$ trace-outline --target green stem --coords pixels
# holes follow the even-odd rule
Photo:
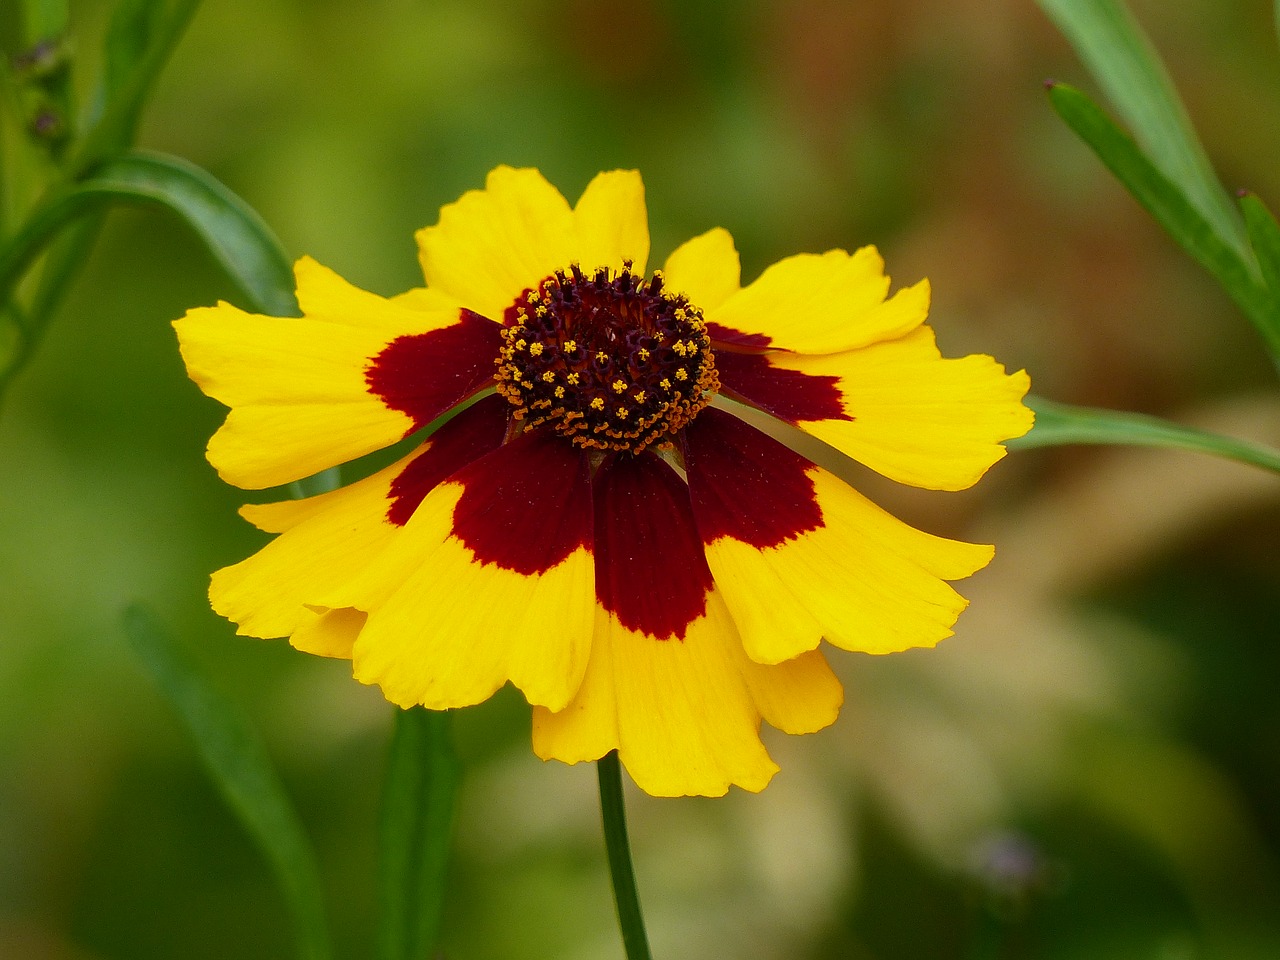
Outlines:
[[[628,960],[650,960],[651,956],[638,895],[631,858],[622,788],[620,765],[616,751],[611,751],[599,760],[597,764],[604,835],[616,906],[624,947]]]
[[[1010,449],[1026,449],[1048,446],[1075,444],[1129,445],[1174,448],[1214,455],[1280,473],[1280,451],[1261,444],[1223,436],[1212,432],[1184,426],[1149,415],[1066,405],[1030,396],[1027,401],[1036,414],[1036,424],[1028,435],[1008,442]]]
[[[452,744],[449,713],[415,708],[397,711],[385,785],[380,830],[379,874],[380,916],[378,955],[382,960],[425,960],[433,955],[441,929],[457,787],[460,777],[460,765]]]

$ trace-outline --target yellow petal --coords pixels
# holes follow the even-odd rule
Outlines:
[[[296,480],[397,441],[413,423],[368,391],[363,368],[389,342],[387,331],[304,318],[275,318],[247,314],[225,303],[216,307],[195,309],[174,323],[189,374],[206,394],[234,408],[226,422],[209,443],[209,459],[224,479],[240,487],[258,489]]]
[[[534,709],[534,751],[542,757],[571,763],[596,759],[615,748],[635,783],[654,796],[723,795],[732,784],[754,792],[764,788],[777,770],[758,737],[762,715],[786,731],[813,731],[834,721],[842,696],[839,685],[818,653],[775,667],[750,663],[743,652],[732,621],[717,593],[708,596],[707,615],[689,626],[684,640],[660,640],[623,628],[612,614],[598,608],[590,663],[578,695],[562,712]]]
[[[397,586],[384,599],[377,598],[354,650],[355,677],[363,682],[379,684],[388,699],[404,707],[420,704],[437,710],[482,702],[510,679],[532,703],[561,707],[575,694],[585,668],[590,642],[594,594],[593,561],[588,549],[579,548],[552,568],[531,576],[482,562],[452,534],[455,510],[462,492],[460,484],[445,483],[429,494],[404,530],[404,536],[379,564],[378,578]]]
[[[314,655],[351,660],[354,643],[366,620],[364,612],[348,608],[318,612],[302,622],[290,637],[290,644],[297,649]]]
[[[604,266],[618,271],[628,259],[632,264],[632,273],[644,276],[649,249],[649,235],[643,183],[638,171],[617,170],[598,174],[587,187],[574,209],[574,222],[578,237],[575,258],[586,272]]]
[[[771,347],[804,353],[823,354],[852,349],[903,335],[926,320],[930,293],[927,280],[902,290],[886,301],[890,280],[883,272],[883,261],[874,247],[863,247],[852,255],[837,249],[820,255],[800,254],[773,264],[755,281],[706,314],[707,320],[749,336],[766,336]]]
[[[814,466],[810,472],[823,516],[822,525],[764,550],[725,536],[706,547],[708,562],[742,635],[747,655],[762,663],[779,663],[815,646],[821,636],[842,649],[872,653],[886,653],[935,644],[953,633],[951,629],[967,602],[944,581],[966,577],[990,562],[993,547],[954,541],[925,534],[897,520],[826,471]]]
[[[438,223],[417,233],[420,260],[427,286],[494,320],[500,320],[506,308],[512,305],[518,295],[558,269],[564,269],[573,257],[573,214],[566,200],[538,171],[501,166],[489,173],[485,189],[470,191],[442,209]]]
[[[731,296],[739,290],[740,274],[739,256],[730,233],[722,228],[715,228],[684,243],[669,256],[663,268],[664,281],[668,289],[685,294],[690,303],[706,313],[717,309]]]
[[[788,734],[804,734],[816,732],[834,723],[843,702],[843,688],[821,652],[811,651],[786,662],[767,667],[742,656],[739,665],[751,696],[764,720],[774,727]]]
[[[289,636],[316,618],[307,605],[324,606],[323,595],[360,573],[392,540],[399,529],[386,521],[391,484],[409,462],[413,455],[359,482],[306,500],[244,508],[249,516],[268,520],[270,526],[285,527],[284,531],[257,553],[239,563],[216,572],[211,579],[210,600],[215,612],[237,623],[240,634],[266,638]]]
[[[312,320],[369,329],[380,334],[384,342],[401,335],[426,332],[456,323],[459,304],[442,294],[413,291],[388,299],[358,288],[331,270],[307,256],[296,262],[294,270],[297,286],[297,297],[304,316]]]
[[[943,581],[966,577],[990,561],[993,548],[932,537],[896,520],[830,473],[729,413],[707,409],[686,429],[684,455],[693,514],[709,567],[739,630],[747,654],[757,662],[776,664],[815,648],[823,637],[847,649],[881,653],[935,644],[947,635],[966,602]]]
[[[956,490],[969,487],[1006,453],[1000,442],[1025,434],[1033,423],[1033,413],[1021,403],[1030,385],[1025,371],[1009,374],[992,358],[981,354],[946,360],[939,355],[931,329],[922,327],[899,339],[840,354],[826,356],[770,355],[770,363],[783,370],[793,370],[815,377],[837,377],[842,406],[848,418],[798,422],[803,429],[851,457],[897,481],[931,489]]]

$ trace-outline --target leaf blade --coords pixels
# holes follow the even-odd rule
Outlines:
[[[135,605],[126,610],[124,628],[135,651],[188,730],[215,785],[272,866],[295,922],[300,956],[308,960],[329,960],[331,954],[324,914],[322,888],[313,850],[263,744],[249,723],[179,651],[169,633],[144,606]]]
[[[1023,437],[1006,442],[1010,449],[1030,449],[1062,445],[1128,445],[1177,449],[1214,455],[1280,473],[1280,451],[1263,445],[1181,425],[1150,415],[1062,404],[1039,397],[1029,397],[1027,403],[1035,411],[1036,421],[1031,431]]]
[[[277,315],[297,314],[291,265],[278,240],[258,214],[249,205],[204,170],[184,160],[153,153],[134,152],[101,165],[92,177],[64,190],[25,225],[0,254],[0,297],[8,294],[25,269],[64,226],[110,202],[157,203],[168,207],[187,222],[249,299],[253,309]]]
[[[1239,200],[1251,246],[1257,259],[1264,282],[1271,292],[1273,300],[1280,302],[1280,226],[1271,212],[1256,194],[1246,192],[1241,194]]]
[[[1169,75],[1156,50],[1128,9],[1118,0],[1036,0],[1043,11],[1063,33],[1160,172],[1179,189],[1224,242],[1250,267],[1243,226],[1230,198],[1216,176]]]
[[[1103,110],[1082,92],[1066,84],[1053,84],[1048,87],[1050,102],[1057,113],[1092,150],[1133,196],[1165,229],[1178,244],[1214,276],[1259,331],[1274,356],[1280,358],[1280,326],[1275,317],[1272,297],[1255,277],[1248,265],[1189,201],[1176,184],[1169,180]]]

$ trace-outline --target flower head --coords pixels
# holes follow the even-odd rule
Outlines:
[[[509,681],[533,704],[537,755],[573,763],[617,750],[636,783],[653,795],[723,794],[731,784],[761,790],[778,769],[759,740],[761,720],[789,733],[813,732],[834,721],[843,695],[819,644],[878,654],[934,644],[947,635],[966,602],[947,584],[985,566],[993,549],[927,535],[891,517],[836,477],[734,414],[746,405],[800,429],[894,480],[935,489],[967,488],[1005,453],[1000,442],[1030,429],[1026,374],[1008,374],[989,356],[942,359],[925,322],[929,293],[924,281],[893,294],[875,248],[790,257],[742,288],[733,240],[719,228],[686,242],[652,275],[643,187],[635,172],[601,173],[573,207],[536,171],[500,167],[417,235],[426,286],[388,300],[358,289],[309,259],[295,267],[302,318],[252,317],[227,304],[193,310],[175,324],[189,372],[202,389],[232,409],[209,445],[208,458],[227,481],[252,490],[288,483],[395,443],[448,415],[443,425],[398,463],[321,496],[243,507],[246,519],[277,537],[251,558],[213,574],[210,601],[246,635],[289,638],[302,651],[352,659],[354,674],[398,704],[444,709],[478,703]]]

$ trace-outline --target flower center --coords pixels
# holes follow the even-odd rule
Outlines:
[[[648,280],[633,274],[629,263],[616,275],[604,267],[587,276],[576,264],[543,280],[506,311],[503,346],[497,361],[497,391],[514,406],[514,417],[528,429],[546,424],[581,447],[637,452],[667,440],[706,406],[719,385],[705,323],[700,311],[679,294],[665,293],[660,273]]]

